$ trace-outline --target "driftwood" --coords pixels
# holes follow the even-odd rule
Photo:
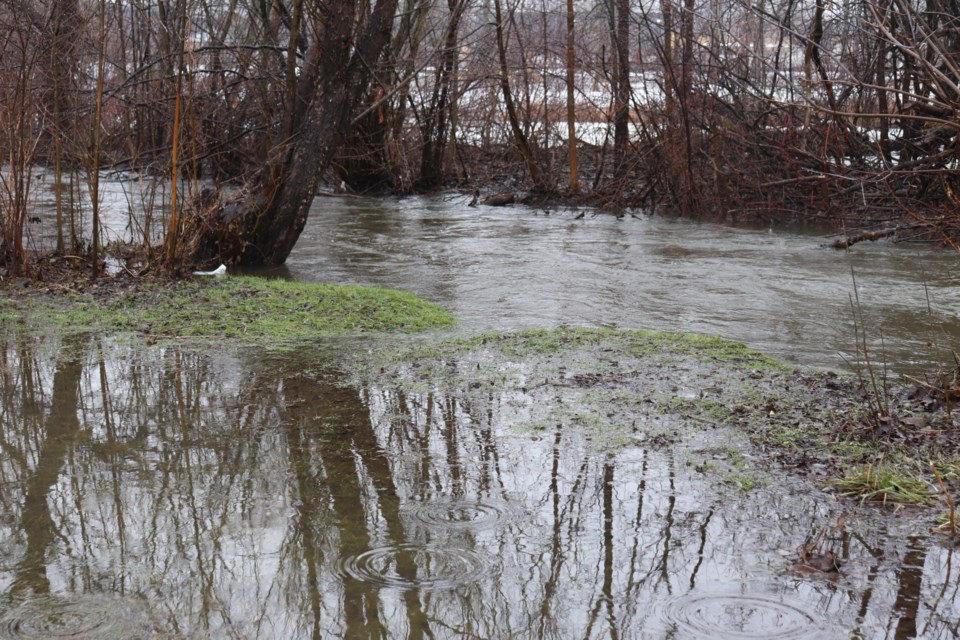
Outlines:
[[[516,195],[513,191],[512,192],[504,193],[492,195],[482,200],[480,204],[491,206],[503,206],[513,204],[516,200]]]
[[[864,231],[860,233],[836,240],[829,246],[835,249],[841,250],[846,249],[855,244],[865,241],[874,241],[893,236],[905,230],[912,230],[927,226],[922,224],[910,224],[870,231]]]
[[[899,231],[899,227],[894,227],[873,231],[866,231],[834,241],[830,246],[835,249],[841,250],[846,249],[853,245],[863,241],[874,241],[895,235]]]

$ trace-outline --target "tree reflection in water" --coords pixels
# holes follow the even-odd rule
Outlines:
[[[0,613],[20,610],[44,596],[108,595],[144,608],[162,637],[317,638],[608,638],[683,637],[735,630],[743,637],[773,637],[787,631],[812,637],[848,637],[853,629],[867,636],[955,638],[960,601],[951,553],[916,535],[907,548],[895,532],[867,527],[843,535],[844,575],[834,581],[789,575],[789,557],[815,529],[836,515],[822,494],[795,494],[775,486],[741,494],[696,469],[696,442],[642,446],[636,441],[606,447],[559,423],[537,431],[522,425],[533,398],[510,392],[447,393],[426,385],[417,394],[391,385],[354,387],[328,370],[321,354],[280,355],[248,350],[226,354],[191,348],[147,347],[82,335],[56,345],[9,333],[4,336],[0,421]]]

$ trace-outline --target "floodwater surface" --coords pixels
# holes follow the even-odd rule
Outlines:
[[[868,241],[841,252],[826,247],[834,237],[775,227],[761,229],[692,222],[634,212],[621,217],[584,210],[467,206],[468,198],[454,195],[446,197],[370,198],[339,196],[316,198],[304,233],[284,267],[249,271],[283,277],[346,284],[378,285],[411,291],[454,312],[466,333],[488,329],[570,326],[611,326],[705,333],[739,341],[790,362],[829,368],[849,368],[869,361],[892,372],[923,375],[953,362],[954,347],[960,340],[960,277],[955,250]],[[105,240],[154,237],[166,227],[162,203],[169,188],[134,176],[101,181]],[[26,228],[29,246],[41,249],[55,246],[55,215],[51,176],[40,170],[32,195],[38,217]],[[90,214],[81,212],[79,226],[86,228]],[[867,338],[867,358],[862,354],[863,337]]]
[[[411,291],[452,310],[466,330],[572,325],[611,326],[705,333],[741,341],[761,351],[798,363],[839,368],[856,360],[858,337],[850,301],[858,293],[872,360],[900,372],[924,372],[952,360],[952,349],[960,340],[960,278],[955,251],[866,242],[843,252],[823,247],[831,238],[774,229],[755,230],[657,217],[615,216],[562,210],[550,212],[523,207],[467,207],[465,199],[368,199],[337,197],[316,199],[307,228],[285,267],[274,271],[299,279],[387,286]]]
[[[932,531],[933,518],[899,517],[851,502],[804,480],[756,470],[759,453],[737,432],[682,417],[670,403],[726,393],[709,373],[680,358],[643,363],[613,352],[555,362],[483,350],[437,361],[429,372],[417,362],[392,361],[395,341],[355,339],[304,344],[293,353],[224,345],[148,345],[137,339],[86,335],[59,337],[13,325],[0,332],[0,638],[287,638],[589,639],[960,638],[960,582],[954,548]],[[932,336],[955,339],[953,256],[878,246],[839,254],[819,248],[817,238],[653,219],[575,218],[572,214],[477,208],[435,200],[372,200],[319,198],[309,227],[281,276],[376,285],[408,289],[448,307],[462,319],[458,333],[571,324],[691,330],[721,334],[797,362],[835,366],[838,351],[853,351],[849,304],[851,265],[857,275],[866,318],[882,327],[887,356],[906,367],[931,362]],[[801,571],[802,548],[815,544],[836,554],[840,571]],[[429,347],[443,336],[416,338]]]
[[[450,361],[439,365],[466,375],[491,370],[510,387],[485,376],[451,389],[402,361],[389,376],[366,379],[329,370],[342,353],[377,354],[362,343],[305,345],[296,355],[241,349],[149,347],[85,335],[44,343],[8,332],[3,349],[0,484],[0,638],[851,638],[957,638],[960,590],[954,551],[913,518],[900,521],[795,480],[753,472],[757,454],[737,433],[698,426],[656,408],[701,386],[682,361],[643,369],[621,360],[633,387],[617,387],[581,359],[547,373],[526,358]],[[840,572],[810,574],[796,570],[802,548],[819,537],[839,558]],[[636,404],[633,414],[583,410],[609,402]]]

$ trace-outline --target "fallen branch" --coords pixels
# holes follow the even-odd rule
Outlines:
[[[818,181],[827,179],[826,175],[819,174],[817,175],[805,176],[768,182],[758,185],[759,188],[765,188],[811,181]]]
[[[902,231],[907,230],[916,229],[925,226],[921,224],[913,224],[909,225],[903,225],[872,231],[866,231],[834,241],[830,246],[835,249],[841,250],[863,241],[874,241],[893,236]]]
[[[516,194],[512,192],[504,193],[492,195],[481,201],[480,204],[488,206],[504,206],[512,204],[516,201]]]

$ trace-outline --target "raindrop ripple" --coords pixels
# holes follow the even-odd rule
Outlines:
[[[108,638],[122,640],[151,636],[152,630],[145,620],[145,612],[138,610],[122,600],[104,597],[78,595],[74,596],[43,596],[32,598],[4,613],[0,619],[0,638],[6,639],[53,638],[67,638],[87,640]]]
[[[450,529],[470,529],[492,527],[513,516],[513,510],[509,505],[480,501],[434,500],[424,502],[409,503],[403,507],[405,513],[425,525]]]
[[[692,592],[673,599],[665,604],[662,614],[669,626],[674,626],[693,637],[705,639],[744,640],[757,639],[782,640],[819,639],[825,637],[824,625],[815,616],[799,607],[783,600],[781,590],[772,586],[767,588],[762,585],[742,585],[738,584],[717,590]]]
[[[404,589],[437,590],[450,589],[474,583],[492,570],[492,563],[473,551],[466,549],[407,543],[373,549],[342,559],[340,569],[345,576],[365,582],[391,588]]]

